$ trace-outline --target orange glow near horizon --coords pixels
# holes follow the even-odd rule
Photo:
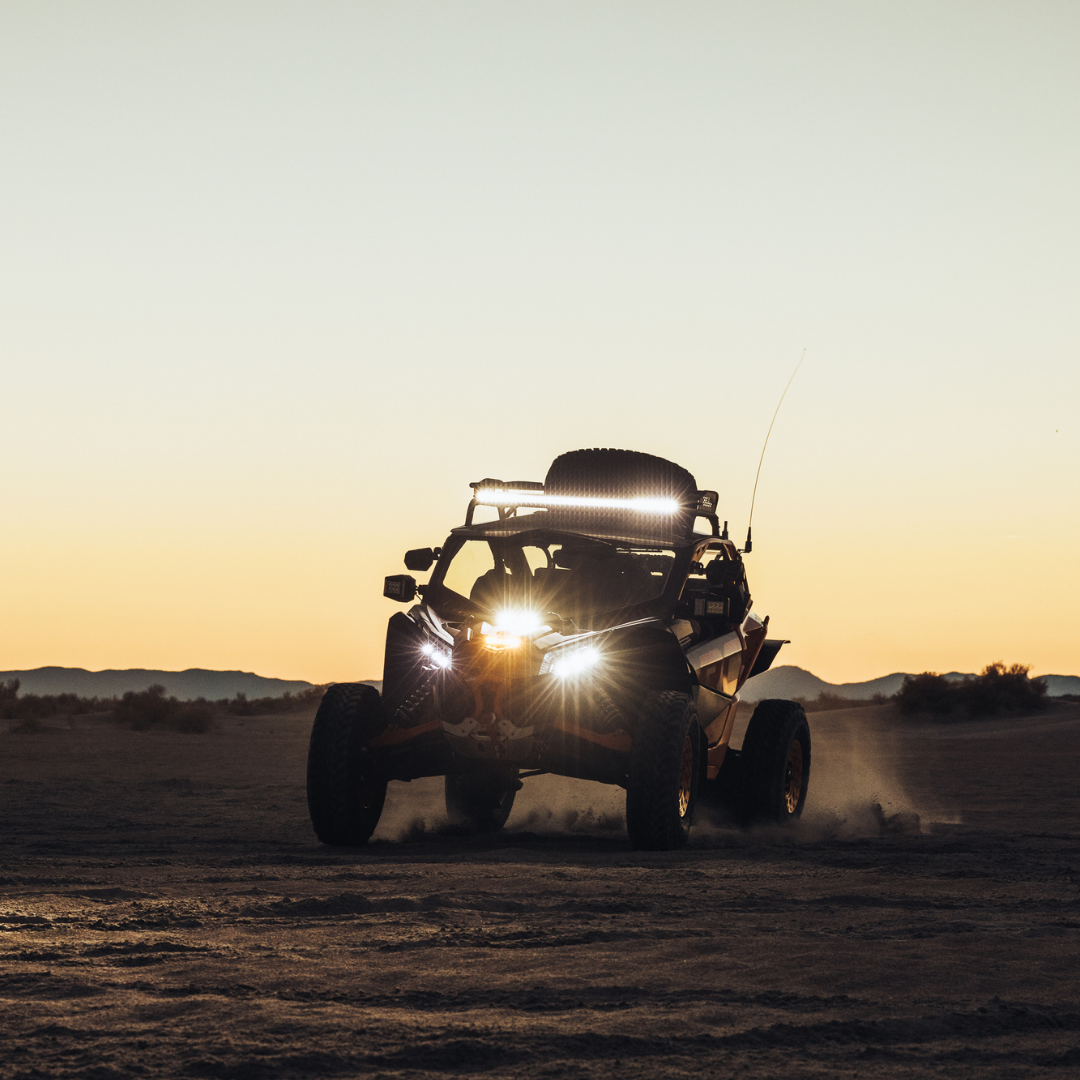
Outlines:
[[[384,538],[322,537],[316,547],[301,535],[206,536],[196,529],[72,544],[52,536],[18,548],[5,544],[5,565],[21,567],[18,581],[7,585],[0,649],[7,671],[52,666],[180,670],[191,667],[252,671],[265,676],[321,682],[381,678],[384,624],[400,606],[380,596],[383,575],[402,572],[401,557],[407,547],[442,541],[436,533],[415,523]],[[771,618],[769,635],[791,639],[776,662],[801,666],[829,682],[863,681],[896,671],[976,671],[996,659],[1033,664],[1034,673],[1077,674],[1075,635],[1068,614],[1080,601],[1076,585],[1064,592],[1058,567],[1070,563],[1067,545],[1041,547],[1037,562],[995,540],[972,546],[942,537],[920,549],[909,541],[887,542],[864,533],[844,548],[779,526],[773,513],[746,561],[756,611]],[[1027,567],[1014,592],[1004,588],[1018,564]],[[1058,603],[1040,604],[1037,598],[1056,595]],[[458,514],[442,527],[459,524]]]
[[[993,660],[1030,663],[1036,673],[1080,674],[1080,504],[1080,261],[1080,162],[1074,137],[1080,109],[1080,4],[896,5],[541,3],[274,4],[272,19],[254,5],[40,3],[0,6],[0,118],[9,168],[0,171],[0,360],[5,409],[0,429],[0,671],[52,666],[235,669],[318,682],[380,677],[386,621],[398,607],[380,594],[406,549],[439,544],[463,519],[471,484],[491,476],[537,482],[557,454],[578,447],[627,447],[671,459],[691,470],[742,540],[762,441],[802,348],[807,356],[777,418],[760,478],[747,574],[757,609],[790,644],[778,656],[831,682],[860,681],[900,670],[978,670]]]

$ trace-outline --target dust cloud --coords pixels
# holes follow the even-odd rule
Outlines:
[[[912,740],[912,733],[880,723],[880,708],[811,713],[812,767],[806,807],[798,831],[805,839],[870,837],[881,834],[919,834],[938,824],[959,824],[960,815],[927,787],[920,790],[917,777],[902,777],[902,740]]]
[[[546,775],[525,780],[523,789],[518,795],[508,826],[511,831],[540,833],[622,833],[625,829],[625,790],[617,786],[552,775]]]
[[[619,834],[625,831],[625,791],[620,787],[547,774],[523,779],[506,828],[507,832],[547,835],[588,834]],[[384,810],[372,841],[407,842],[459,834],[464,830],[450,822],[445,807],[443,777],[429,777],[407,783],[394,782],[389,785]]]
[[[372,841],[404,842],[421,839],[445,832],[450,826],[444,803],[444,781],[442,777],[427,777],[409,782],[391,782],[388,787],[386,802]]]
[[[927,785],[920,789],[917,776],[901,776],[902,760],[910,756],[912,732],[882,723],[880,708],[843,710],[810,715],[813,750],[811,775],[805,812],[795,828],[762,825],[746,831],[722,811],[701,805],[696,816],[692,843],[723,846],[772,841],[791,843],[836,839],[870,838],[881,835],[918,835],[938,824],[959,824],[961,816]],[[625,792],[621,787],[551,775],[524,778],[505,831],[546,835],[619,835],[625,831]],[[446,816],[441,776],[390,785],[385,809],[373,839],[391,842],[417,841],[462,833]]]

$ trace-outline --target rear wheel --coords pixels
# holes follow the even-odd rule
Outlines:
[[[324,696],[315,717],[309,745],[307,772],[307,794],[310,817],[317,836],[325,844],[336,846],[358,846],[366,843],[377,825],[386,795],[387,781],[374,770],[368,746],[386,725],[385,713],[378,691],[368,684],[340,684],[330,688]]]
[[[811,743],[808,723],[803,708],[793,701],[767,700],[758,704],[747,728],[741,756],[743,791],[743,819],[748,823],[759,821],[783,822],[797,818],[801,813],[805,802],[810,771]]]
[[[517,768],[513,766],[493,766],[479,771],[447,775],[445,779],[445,802],[448,815],[453,823],[466,826],[479,833],[495,833],[504,826],[510,814],[520,782],[517,778]]]
[[[638,732],[632,752],[627,788],[626,810],[628,834],[633,848],[648,850],[667,850],[684,845],[688,838],[697,797],[702,757],[702,740],[693,703],[688,694],[672,691],[650,693],[643,704]]]

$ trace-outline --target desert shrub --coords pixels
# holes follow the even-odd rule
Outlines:
[[[906,677],[895,698],[900,710],[907,714],[925,712],[941,715],[961,713],[974,717],[992,716],[1001,713],[1016,713],[1040,709],[1046,706],[1047,685],[1043,679],[1029,679],[1029,666],[1014,664],[1007,667],[1000,661],[986,666],[979,675],[952,682],[937,673],[928,672]]]
[[[4,683],[0,683],[0,719],[17,719],[19,680],[15,679]]]
[[[243,693],[215,703],[202,698],[192,701],[181,701],[174,697],[167,697],[164,686],[156,685],[144,691],[125,693],[122,698],[85,698],[69,693],[51,695],[19,694],[20,682],[14,679],[0,684],[0,720],[23,721],[18,731],[40,730],[40,720],[58,715],[76,716],[111,713],[116,722],[133,730],[159,728],[200,734],[211,729],[215,716],[222,714],[245,716],[296,713],[316,706],[325,691],[326,686],[315,686],[298,693],[249,700]]]
[[[92,713],[109,711],[114,707],[115,699],[84,698],[72,693],[67,693],[53,696],[58,712],[69,715],[87,715]]]
[[[144,731],[154,729],[165,729],[191,733],[204,733],[211,728],[214,708],[204,699],[188,702],[180,702],[176,697],[165,697],[165,688],[158,683],[141,692],[127,691],[115,706],[113,716],[116,723],[136,731]]]
[[[38,720],[54,715],[57,711],[54,700],[50,697],[28,694],[20,697],[5,707],[4,716],[9,719]]]
[[[1047,685],[1043,679],[1029,679],[1030,666],[1012,663],[1008,668],[1000,661],[987,665],[978,677],[964,679],[957,688],[960,697],[968,713],[973,716],[991,716],[1002,712],[1015,713],[1044,708],[1046,704]]]
[[[95,712],[102,713],[112,709],[114,701],[107,699],[83,698],[71,693],[53,695],[19,694],[20,683],[17,678],[0,685],[0,719],[36,721],[57,715],[84,715]]]
[[[928,712],[940,715],[951,713],[958,703],[955,691],[955,686],[941,675],[933,672],[924,672],[920,674],[905,676],[901,687],[895,696],[898,707],[905,714]]]
[[[258,699],[250,701],[244,693],[238,692],[233,699],[224,699],[219,703],[228,714],[235,716],[252,716],[256,714],[258,703]]]

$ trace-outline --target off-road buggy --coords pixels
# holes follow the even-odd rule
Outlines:
[[[369,684],[337,684],[326,692],[314,721],[308,759],[308,804],[316,834],[327,845],[358,845],[367,842],[380,818],[388,783],[444,774],[446,807],[451,819],[481,832],[502,828],[524,778],[546,772],[624,786],[628,835],[635,848],[668,849],[685,843],[699,799],[719,804],[741,821],[791,819],[802,812],[810,769],[810,736],[805,714],[795,702],[760,701],[747,727],[741,751],[728,749],[741,687],[749,677],[767,669],[783,642],[766,638],[768,620],[753,614],[741,552],[718,525],[716,492],[699,489],[690,472],[662,458],[623,450],[577,450],[556,458],[542,483],[487,479],[474,483],[464,525],[453,529],[441,548],[408,551],[406,569],[433,572],[426,585],[405,574],[387,577],[383,595],[413,607],[388,621],[382,694]],[[492,520],[476,522],[478,507]]]

